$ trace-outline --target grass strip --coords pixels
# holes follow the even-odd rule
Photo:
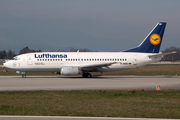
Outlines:
[[[106,91],[98,90],[96,91],[6,91],[0,92],[0,115],[25,115],[48,116],[82,116],[105,117],[125,117],[148,118],[165,118],[180,119],[180,90],[172,91],[143,91],[145,90],[138,91],[134,91],[136,90],[130,91],[108,90]]]

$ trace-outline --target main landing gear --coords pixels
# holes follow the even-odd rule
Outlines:
[[[24,74],[23,73],[22,78],[26,78],[26,74]]]
[[[89,73],[83,73],[82,76],[84,78],[91,78],[93,76]]]

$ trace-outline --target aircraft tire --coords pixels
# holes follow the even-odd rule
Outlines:
[[[24,74],[23,73],[22,78],[26,78],[26,74]]]
[[[93,76],[89,73],[83,73],[82,76],[84,78],[91,78]]]
[[[82,77],[85,78],[85,73],[84,74],[83,72]]]
[[[87,75],[87,78],[91,78],[92,76],[89,72]]]

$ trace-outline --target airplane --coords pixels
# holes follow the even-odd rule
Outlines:
[[[57,74],[64,75],[77,75],[81,73],[82,73],[82,77],[87,78],[91,78],[92,76],[90,72],[108,72],[125,70],[142,66],[159,61],[161,60],[164,55],[167,55],[172,54],[177,52],[173,52],[163,53],[159,52],[163,37],[166,25],[166,22],[160,22],[156,24],[156,25],[143,41],[142,41],[140,45],[134,48],[130,49],[120,52],[78,52],[80,51],[74,52],[44,52],[28,53],[15,56],[12,60],[6,61],[3,65],[7,68],[14,70],[18,73],[22,74],[22,78],[26,78],[26,76],[25,72],[56,72]]]

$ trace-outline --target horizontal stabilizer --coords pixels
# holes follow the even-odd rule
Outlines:
[[[154,57],[152,58],[157,57],[162,57],[166,55],[174,54],[178,52],[174,51],[172,52],[163,53],[154,55],[150,55],[147,57],[151,58]]]

